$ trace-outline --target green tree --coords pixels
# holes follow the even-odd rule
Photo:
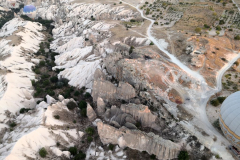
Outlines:
[[[45,158],[47,154],[47,152],[45,148],[41,148],[39,151],[39,155],[43,158]]]
[[[178,160],[189,160],[190,157],[189,156],[188,152],[184,150],[185,151],[180,151],[179,155],[178,156]]]
[[[195,32],[200,33],[201,32],[201,28],[197,27],[195,30]]]
[[[75,147],[71,147],[67,150],[72,154],[70,155],[76,155],[77,153],[77,148]]]
[[[72,110],[77,107],[76,103],[72,101],[70,101],[67,105],[68,109],[71,110]]]

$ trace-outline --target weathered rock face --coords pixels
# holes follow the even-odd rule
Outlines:
[[[115,95],[117,91],[117,89],[115,85],[108,81],[104,80],[96,80],[95,82],[94,80],[93,87],[92,96],[94,101],[97,101],[97,98],[100,97],[105,100],[108,101],[115,99]]]
[[[136,95],[135,90],[130,84],[122,82],[119,82],[119,84],[117,88],[116,98],[117,97],[119,99],[125,99],[123,100],[127,99],[130,99],[135,97]]]
[[[137,130],[130,130],[124,127],[117,129],[100,121],[97,124],[98,129],[98,133],[103,144],[117,144],[122,148],[127,147],[141,151],[146,151],[150,154],[152,154],[156,155],[158,159],[172,159],[177,158],[178,154],[180,150],[180,146],[168,140],[166,140],[152,133],[145,133],[141,131]]]
[[[184,100],[180,94],[177,90],[180,89],[177,87],[172,85],[174,80],[175,81],[179,81],[174,77],[179,77],[175,74],[180,74],[180,73],[181,72],[173,72],[174,68],[173,68],[167,64],[156,60],[146,61],[142,59],[123,59],[114,63],[115,62],[107,63],[111,61],[110,60],[106,60],[106,65],[107,69],[111,74],[116,76],[115,78],[119,80],[120,81],[125,81],[132,85],[137,89],[144,90],[142,89],[148,88],[152,89],[152,92],[157,95],[160,95],[165,98],[171,100],[171,101],[179,104],[183,103]],[[183,76],[185,73],[181,73]],[[169,89],[169,86],[171,86],[171,89]]]
[[[97,101],[97,112],[99,116],[100,114],[100,116],[104,114],[105,112],[105,107],[106,107],[104,102],[102,98],[98,98]]]
[[[121,105],[121,110],[126,113],[127,113],[133,116],[135,120],[140,121],[142,126],[145,127],[149,127],[153,125],[154,124],[157,117],[156,115],[152,114],[148,107],[148,106],[132,104],[127,104],[129,105]]]
[[[109,101],[117,99],[127,100],[135,97],[136,95],[134,88],[129,84],[128,83],[120,82],[119,81],[119,85],[117,88],[115,85],[108,81],[100,78],[96,79],[98,80],[94,80],[93,86],[93,90],[92,95],[94,101],[97,101],[98,97],[99,97],[107,101]]]
[[[95,112],[92,107],[88,104],[87,105],[87,116],[90,121],[94,121],[95,120],[97,116]]]

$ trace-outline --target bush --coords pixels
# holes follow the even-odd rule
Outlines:
[[[75,91],[74,96],[79,96],[80,94],[80,92],[79,91]]]
[[[30,110],[32,109],[26,108],[21,108],[20,110],[20,114],[22,114],[29,111]]]
[[[39,66],[42,66],[40,67],[45,66],[45,61],[40,61],[39,64]]]
[[[82,100],[79,102],[79,107],[80,109],[87,108],[87,104],[86,101]]]
[[[55,94],[56,93],[52,90],[47,90],[46,93],[51,96],[54,96]]]
[[[205,29],[206,28],[210,28],[211,27],[206,24],[204,24]]]
[[[87,110],[88,109],[85,108],[81,109],[80,113],[82,115],[80,116],[87,117]]]
[[[212,101],[211,99],[210,104],[216,107],[217,106],[220,104],[218,100],[219,99],[215,99],[213,100]]]
[[[46,86],[48,86],[50,83],[48,79],[47,79],[43,81],[43,85]]]
[[[218,102],[222,104],[223,102],[226,98],[227,97],[218,97],[217,100],[220,101]]]
[[[75,147],[71,147],[67,150],[72,154],[70,155],[76,155],[77,153],[77,148]]]
[[[131,54],[133,51],[134,47],[132,45],[129,50],[129,54]]]
[[[54,76],[50,78],[50,80],[53,84],[54,83],[58,82],[58,77],[56,76]]]
[[[68,109],[71,110],[72,110],[77,107],[76,103],[72,101],[70,101],[67,105]]]
[[[201,32],[201,28],[197,27],[195,30],[195,32],[200,33]]]
[[[36,74],[40,74],[41,73],[39,69],[34,69],[34,71]]]
[[[187,151],[180,151],[179,155],[178,156],[178,160],[189,160],[189,155]]]
[[[87,140],[89,143],[93,141],[93,139],[90,135],[89,137],[88,135]]]
[[[150,13],[150,9],[148,8],[147,7],[146,15],[149,15]]]
[[[13,122],[8,125],[13,128],[14,127],[17,125],[15,122]]]
[[[225,24],[224,20],[220,20],[219,23],[221,25]]]
[[[74,158],[74,160],[84,160],[86,158],[86,154],[81,151],[79,151],[79,155],[78,153]]]
[[[213,122],[213,126],[220,130],[221,130],[220,123],[219,124],[219,119],[217,119],[217,120]]]
[[[65,78],[61,78],[60,81],[61,82],[63,83],[63,86],[67,86],[69,81],[69,80]]]
[[[238,35],[233,38],[236,40],[240,40],[240,36]]]
[[[115,146],[113,144],[109,144],[109,147],[108,145],[109,150],[112,150],[112,152]]]
[[[39,151],[39,155],[43,158],[45,158],[47,154],[47,150],[46,152],[45,148],[41,148]]]
[[[55,120],[56,119],[60,119],[60,116],[58,115],[54,115]]]
[[[232,10],[228,12],[231,14],[234,14],[234,10]]]
[[[150,159],[156,159],[156,155],[152,154],[150,157]]]
[[[86,92],[84,96],[86,98],[90,98],[91,96],[92,95],[88,92]]]
[[[51,42],[53,41],[53,38],[49,38],[48,41]]]
[[[95,132],[94,128],[90,127],[88,127],[85,131],[87,134],[92,136]]]
[[[220,159],[221,157],[219,155],[215,155],[215,158]]]
[[[216,26],[216,30],[219,31],[221,31],[221,27],[220,26]]]
[[[152,43],[151,41],[150,45],[154,45],[153,41]]]

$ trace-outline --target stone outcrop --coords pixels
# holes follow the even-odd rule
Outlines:
[[[157,119],[157,116],[151,113],[151,112],[148,108],[148,106],[132,104],[131,103],[127,105],[122,105],[121,108],[119,108],[115,106],[111,106],[111,109],[109,109],[105,112],[104,117],[104,118],[116,127],[119,128],[122,126],[124,126],[130,129],[137,129],[137,127],[135,125],[139,124],[142,127],[149,127],[157,131],[161,131],[161,127],[156,123]]]
[[[87,105],[87,116],[90,121],[94,121],[97,117],[96,113],[95,112],[92,107],[88,104]]]
[[[100,116],[104,114],[105,112],[105,107],[106,107],[104,102],[102,98],[98,98],[97,101],[97,112],[99,116],[100,114]]]
[[[122,82],[119,82],[119,84],[117,88],[116,98],[117,97],[119,99],[123,99],[125,100],[133,98],[136,96],[135,90],[130,84]]]
[[[179,145],[168,140],[166,140],[152,133],[145,133],[141,131],[137,130],[130,130],[124,127],[117,129],[100,121],[97,123],[98,133],[103,144],[117,144],[122,148],[127,147],[141,151],[145,151],[149,153],[149,154],[153,154],[157,156],[158,159],[165,159],[163,160],[177,158],[179,152],[181,147]]]
[[[117,99],[127,100],[135,97],[136,95],[135,89],[129,84],[124,82],[120,81],[118,87],[117,87],[112,83],[104,79],[106,79],[106,78],[104,74],[99,70],[96,70],[94,74],[94,78],[92,96],[94,101],[97,101],[99,97],[100,98],[104,99],[105,101],[109,101]]]
[[[132,58],[134,57],[137,59],[134,59],[121,58],[121,55],[118,53],[110,55],[104,60],[105,65],[108,72],[112,75],[119,81],[123,81],[128,83],[133,86],[136,90],[140,90],[151,89],[152,94],[157,96],[162,95],[157,99],[164,100],[168,99],[173,102],[180,104],[184,102],[182,96],[178,90],[180,89],[173,85],[175,81],[179,81],[178,77],[185,75],[187,74],[183,72],[177,67],[167,62],[165,63],[161,62],[161,57],[153,52],[146,51],[146,52],[142,51],[138,51],[135,48],[131,56]],[[188,87],[190,86],[185,86]]]
[[[140,121],[142,126],[144,127],[148,127],[152,126],[155,122],[157,117],[156,115],[152,114],[148,107],[148,106],[132,104],[128,104],[126,105],[121,105],[121,110],[124,112],[129,114],[133,116],[136,121]]]

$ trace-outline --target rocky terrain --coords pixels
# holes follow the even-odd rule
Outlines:
[[[1,69],[0,98],[0,131],[1,135],[0,154],[0,159],[106,159],[177,159],[181,153],[187,153],[191,159],[207,159],[221,157],[225,160],[230,160],[234,157],[225,149],[230,143],[212,125],[217,116],[211,109],[206,111],[206,105],[209,98],[221,89],[221,78],[223,74],[238,58],[239,43],[235,38],[238,31],[236,20],[238,12],[237,8],[233,8],[231,14],[224,11],[231,9],[232,4],[227,4],[225,8],[214,2],[207,1],[192,3],[173,1],[169,2],[163,1],[104,1],[87,1],[83,0],[71,1],[56,1],[19,1],[13,9],[7,2],[1,2],[3,17],[9,8],[16,12],[1,28],[0,33]],[[37,8],[37,16],[35,20],[28,19],[22,15],[21,4],[33,3]],[[220,20],[226,22],[221,25],[222,31],[218,34],[217,30]],[[228,24],[233,24],[234,31],[227,30]],[[239,69],[236,62],[234,68]],[[201,26],[200,30],[195,28]]]

